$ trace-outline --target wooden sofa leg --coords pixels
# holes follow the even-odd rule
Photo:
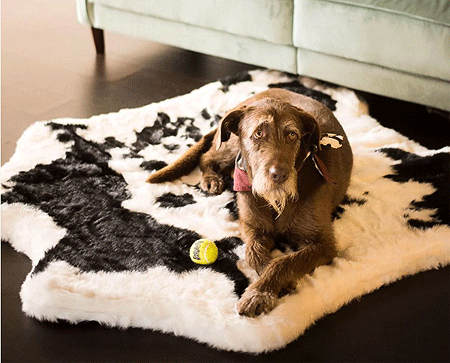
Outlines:
[[[105,54],[104,31],[102,30],[104,29],[100,29],[92,27],[91,28],[97,54]]]

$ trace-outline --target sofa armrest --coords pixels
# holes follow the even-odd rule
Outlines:
[[[86,24],[92,26],[92,23],[90,14],[92,14],[92,4],[89,3],[88,0],[75,0],[76,8],[77,21],[82,24]]]

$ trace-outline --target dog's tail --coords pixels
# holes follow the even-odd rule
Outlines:
[[[209,150],[217,130],[216,129],[203,136],[199,142],[190,147],[180,158],[173,163],[161,169],[150,175],[146,182],[153,183],[162,183],[168,181],[172,181],[190,173],[199,165],[202,154]]]

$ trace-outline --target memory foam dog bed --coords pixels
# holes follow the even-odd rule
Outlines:
[[[31,258],[33,266],[22,287],[21,294],[24,313],[41,320],[78,322],[92,320],[111,326],[148,328],[185,336],[221,349],[257,353],[281,348],[300,335],[319,318],[334,311],[354,299],[407,275],[450,264],[449,179],[449,147],[435,151],[428,150],[394,131],[383,127],[367,113],[365,105],[349,90],[322,85],[312,80],[269,71],[251,71],[226,80],[211,83],[187,95],[139,108],[83,119],[61,119],[35,123],[20,137],[14,157],[2,167],[2,239]],[[244,247],[239,237],[235,196],[229,179],[227,190],[221,195],[213,196],[203,193],[198,186],[200,175],[198,170],[178,181],[157,185],[144,183],[149,174],[173,161],[189,147],[214,127],[227,110],[254,94],[270,87],[281,87],[315,98],[329,107],[344,127],[354,152],[354,169],[347,197],[332,216],[340,254],[331,265],[320,267],[299,281],[297,292],[282,298],[279,305],[269,314],[253,319],[239,316],[235,308],[239,297],[256,275],[245,263]],[[216,241],[220,256],[212,266],[195,265],[189,258],[189,247],[199,237]],[[286,252],[280,245],[277,253]]]

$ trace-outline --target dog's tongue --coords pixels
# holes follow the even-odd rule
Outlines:
[[[247,192],[251,191],[252,187],[248,179],[247,173],[243,170],[238,167],[235,167],[234,174],[234,191],[243,192]]]

